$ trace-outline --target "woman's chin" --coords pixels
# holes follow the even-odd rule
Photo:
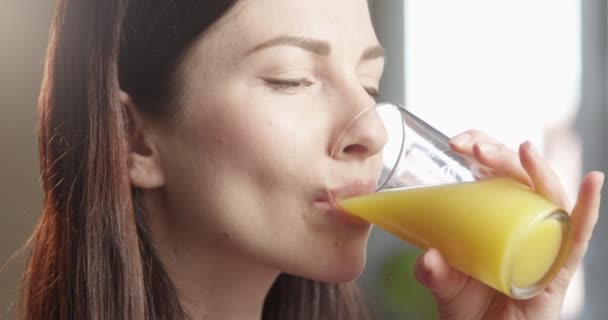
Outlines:
[[[324,282],[339,283],[352,281],[358,278],[363,271],[366,263],[366,246],[362,244],[350,246],[338,247],[328,264],[326,269],[327,281]]]
[[[311,272],[304,277],[317,281],[331,283],[341,283],[353,281],[361,275],[365,265],[365,254],[361,254],[361,255],[354,257],[335,256],[331,261],[327,261],[322,266],[315,268],[317,270],[310,270]]]
[[[356,239],[350,238],[345,238],[333,237],[316,239],[320,241],[310,243],[299,250],[291,250],[290,254],[283,257],[280,269],[284,272],[290,274],[315,281],[330,283],[341,283],[353,281],[359,277],[364,270],[366,259],[367,237],[362,236]],[[292,252],[300,252],[296,256]]]
[[[342,270],[337,273],[332,275],[327,282],[332,283],[341,283],[350,282],[356,280],[361,274],[363,270],[363,267],[362,267],[358,269]]]

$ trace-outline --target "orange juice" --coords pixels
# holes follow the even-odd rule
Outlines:
[[[339,203],[344,209],[386,230],[421,249],[437,248],[452,266],[504,293],[518,299],[528,298],[542,291],[563,265],[568,254],[571,240],[571,222],[566,212],[520,183],[508,178],[498,178],[481,181],[424,187],[409,188],[380,192],[343,200]]]

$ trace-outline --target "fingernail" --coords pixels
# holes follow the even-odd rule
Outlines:
[[[457,146],[463,146],[469,142],[472,138],[470,134],[466,133],[463,133],[456,136],[451,139],[451,143]]]
[[[433,258],[432,255],[433,254],[432,250],[428,250],[424,255],[423,260],[424,258],[424,263],[425,269],[429,269],[429,267],[432,263]]]
[[[478,147],[480,152],[485,155],[490,155],[495,153],[499,150],[498,149],[497,145],[490,143],[483,142],[479,142],[478,144],[477,142],[477,147]]]
[[[432,251],[428,251],[424,254],[423,258],[422,279],[425,285],[430,285],[432,276],[431,275],[432,270],[431,272],[433,262],[431,261],[435,258],[432,257]]]
[[[529,140],[524,143],[524,147],[528,149],[530,152],[532,154],[537,157],[541,156],[537,148],[529,141]]]

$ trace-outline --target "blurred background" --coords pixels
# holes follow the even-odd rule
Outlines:
[[[387,51],[388,61],[381,93],[386,99],[407,105],[427,121],[451,136],[469,128],[476,128],[489,133],[513,148],[530,139],[542,152],[560,176],[571,198],[575,199],[578,186],[584,172],[594,169],[608,171],[608,145],[603,138],[608,136],[608,102],[606,93],[608,52],[608,7],[605,0],[522,0],[500,1],[476,0],[433,0],[417,1],[369,0],[377,32]],[[16,286],[26,256],[17,254],[32,230],[41,206],[36,137],[36,104],[54,1],[0,0],[0,150],[0,319],[14,319]],[[368,265],[361,280],[383,319],[436,319],[434,305],[428,293],[414,281],[411,269],[419,252],[376,228],[370,241]],[[608,266],[608,206],[604,205],[584,266],[576,277],[569,291],[562,319],[605,319],[608,314],[608,278],[604,273]]]
[[[39,171],[37,151],[37,140],[35,131],[36,117],[36,102],[42,76],[43,63],[54,2],[46,0],[0,0],[0,319],[15,319],[14,307],[16,288],[25,257],[17,257],[11,261],[11,257],[23,246],[35,223],[41,207],[41,193],[39,183]]]
[[[446,0],[402,1],[370,0],[372,14],[378,35],[388,52],[388,61],[381,89],[383,98],[404,104],[432,125],[451,136],[470,128],[476,128],[488,133],[514,149],[528,139],[541,151],[560,177],[571,199],[576,199],[577,190],[584,173],[590,170],[608,171],[608,114],[606,88],[607,62],[608,8],[605,0],[516,0],[504,1],[470,0],[450,1]],[[436,319],[435,307],[428,293],[416,283],[410,271],[419,252],[376,228],[369,246],[369,261],[363,281],[383,315],[382,319]],[[571,285],[562,314],[562,319],[606,319],[608,312],[608,280],[604,273],[608,266],[608,206],[604,205],[585,263]]]

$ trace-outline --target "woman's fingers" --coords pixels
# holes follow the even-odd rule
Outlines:
[[[520,163],[519,156],[513,151],[502,144],[496,144],[485,142],[478,142],[473,148],[473,152],[476,159],[483,165],[493,169],[493,174],[499,176],[508,176],[514,178],[527,185],[532,186],[532,180]]]
[[[555,173],[546,163],[539,154],[533,147],[530,142],[526,142],[520,145],[519,153],[513,151],[486,134],[475,130],[469,130],[453,138],[449,143],[455,151],[468,155],[472,155],[481,164],[492,169],[494,175],[510,176],[532,187],[540,194],[566,209],[570,209],[569,203],[558,177]]]
[[[496,139],[482,132],[475,130],[469,130],[464,132],[453,137],[449,142],[452,148],[456,151],[463,154],[471,156],[473,155],[473,146],[477,143],[482,142],[486,142],[495,144],[499,142]]]
[[[521,161],[521,164],[532,181],[532,185],[537,192],[546,198],[552,201],[561,207],[567,210],[571,209],[568,199],[557,175],[542,158],[529,141],[520,145],[519,152],[519,157]]]
[[[463,273],[449,266],[437,249],[430,249],[418,258],[415,267],[415,276],[418,281],[429,289],[436,298],[438,303],[448,302],[453,300],[462,292],[468,281],[469,277]]]
[[[492,175],[499,176],[509,176],[516,179],[525,184],[532,186],[532,180],[522,166],[518,154],[497,141],[497,140],[481,132],[474,130],[469,130],[457,136],[450,140],[451,147],[457,152],[470,157],[474,157],[476,161],[485,167],[490,168]]]
[[[447,262],[439,252],[435,249],[429,249],[426,253],[418,258],[415,267],[415,275],[417,280],[429,289],[434,296],[437,303],[439,315],[440,319],[481,319],[496,294],[494,290],[480,282],[449,266]]]
[[[602,187],[604,180],[604,174],[596,171],[588,174],[584,179],[580,188],[577,201],[573,210],[572,217],[574,228],[574,233],[571,253],[565,265],[566,270],[572,275],[581,261],[587,250],[588,244],[590,240],[599,215],[600,197]]]
[[[441,254],[435,249],[430,249],[419,257],[414,268],[414,274],[417,280],[429,289],[433,294],[439,303],[447,303],[454,300],[464,289],[470,277],[463,273],[449,266]]]

